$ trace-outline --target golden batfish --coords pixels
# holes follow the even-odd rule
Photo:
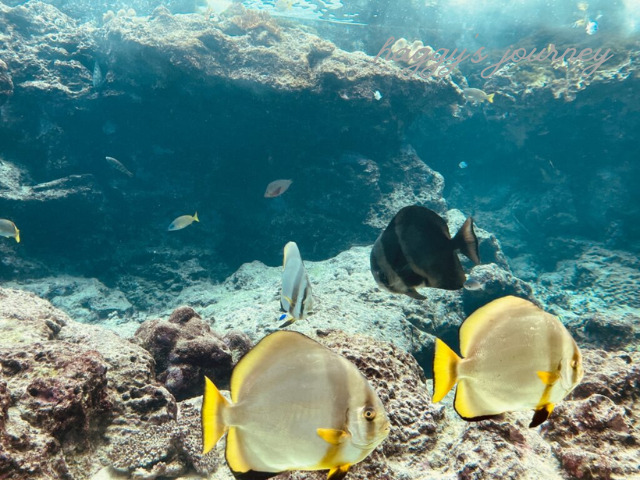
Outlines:
[[[20,241],[20,231],[12,221],[5,219],[0,219],[0,236],[7,237],[11,237],[15,238],[15,239],[18,244]]]
[[[527,300],[511,296],[507,296],[493,301],[476,311],[464,321],[460,329],[460,348],[463,358],[458,357],[441,339],[436,339],[434,362],[434,387],[433,402],[439,402],[457,382],[454,406],[458,414],[466,420],[479,420],[506,412],[536,409],[529,427],[536,427],[546,420],[556,404],[564,398],[576,387],[583,377],[582,355],[571,335],[557,318],[545,312]]]
[[[193,216],[189,215],[183,215],[176,218],[168,227],[168,231],[172,231],[179,230],[185,228],[190,225],[194,222],[199,222],[197,211]]]
[[[206,376],[202,412],[203,436],[203,453],[209,452],[227,431],[226,456],[228,465],[237,478],[250,479],[265,479],[286,471],[299,470],[329,470],[328,480],[343,479],[351,466],[367,457],[389,434],[390,424],[381,401],[366,379],[352,363],[302,334],[289,331],[279,331],[266,337],[239,361],[232,374],[230,387],[232,403],[225,399]]]

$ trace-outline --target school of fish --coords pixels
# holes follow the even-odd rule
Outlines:
[[[363,460],[386,438],[391,427],[388,415],[375,391],[354,365],[304,335],[286,330],[278,330],[261,341],[234,368],[231,384],[231,401],[224,398],[210,379],[206,378],[202,412],[203,452],[209,452],[226,432],[226,461],[236,478],[246,480],[266,479],[286,471],[329,470],[328,480],[344,479],[352,465]],[[527,300],[508,295],[493,301],[475,311],[460,327],[461,357],[441,340],[436,338],[433,368],[433,403],[440,402],[457,384],[454,407],[461,418],[470,421],[485,420],[510,411],[533,410],[530,427],[537,427],[551,415],[555,405],[564,399],[580,382],[584,375],[580,350],[568,331],[559,320]],[[477,239],[470,216],[452,239],[445,220],[434,211],[414,204],[399,210],[373,245],[370,260],[373,278],[383,290],[421,300],[427,297],[416,291],[417,287],[477,291],[484,289],[482,281],[465,274],[456,252],[460,252],[475,264],[480,263]],[[287,327],[313,313],[313,298],[310,281],[297,244],[291,240],[284,247],[282,276],[280,329]]]
[[[353,465],[363,460],[388,437],[391,427],[389,417],[377,393],[355,365],[305,335],[285,329],[315,313],[312,286],[297,243],[291,240],[284,246],[281,284],[279,326],[276,332],[266,336],[238,362],[232,373],[229,400],[221,394],[212,380],[206,377],[202,407],[203,454],[208,453],[226,433],[225,455],[228,466],[238,480],[261,480],[289,471],[328,470],[328,480],[344,479]],[[485,420],[508,412],[533,410],[530,427],[537,427],[551,415],[554,409],[581,381],[584,375],[581,352],[568,331],[558,319],[527,300],[507,295],[478,308],[460,327],[460,356],[440,339],[436,338],[433,365],[433,403],[440,402],[455,387],[454,408],[460,417],[469,421]],[[458,251],[476,265],[481,263],[473,219],[469,216],[452,238],[446,220],[425,206],[411,205],[398,211],[373,244],[370,256],[370,271],[377,285],[383,290],[421,301],[428,297],[417,288],[478,291],[486,287],[481,281],[465,274]],[[275,198],[284,194],[293,183],[289,178],[269,182],[264,198]],[[167,227],[168,231],[182,230],[199,221],[198,212],[176,217]],[[0,236],[20,240],[20,231],[12,220],[0,218]],[[493,96],[476,89],[465,89],[464,96],[472,103],[493,102]],[[118,160],[107,155],[106,161],[116,171],[129,178],[135,176]]]

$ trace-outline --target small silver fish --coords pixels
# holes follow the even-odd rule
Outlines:
[[[133,177],[133,173],[128,170],[121,162],[114,158],[106,155],[105,159],[109,164],[111,167],[123,174],[129,177]]]
[[[289,188],[293,181],[289,179],[279,179],[281,180],[276,180],[268,184],[264,196],[266,198],[273,198],[277,197],[281,195]]]
[[[94,64],[92,79],[93,86],[95,89],[99,89],[104,83],[104,79],[101,68],[100,67],[98,62],[96,61]]]
[[[193,216],[189,215],[184,215],[180,216],[173,220],[173,221],[169,226],[167,230],[172,231],[180,230],[190,225],[194,222],[199,222],[197,211]]]
[[[5,219],[0,219],[0,236],[7,237],[7,238],[11,237],[15,238],[16,242],[20,244],[20,231],[12,221]]]
[[[374,93],[374,99],[378,101],[382,99],[382,95],[377,89]]]
[[[465,161],[461,161],[458,165],[460,169],[464,169],[468,167],[468,165]]]
[[[585,30],[588,35],[594,35],[598,30],[598,23],[595,21],[588,21],[585,26]]]
[[[464,88],[463,91],[463,96],[467,102],[477,103],[481,103],[487,100],[489,103],[493,103],[495,93],[487,94],[482,90],[475,88]]]
[[[465,289],[471,291],[476,291],[482,289],[484,285],[476,279],[472,277],[468,277],[466,281],[464,282],[463,287]]]

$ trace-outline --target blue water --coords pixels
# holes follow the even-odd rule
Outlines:
[[[244,2],[245,6],[269,12],[284,29],[300,27],[332,42],[346,51],[385,56],[383,47],[390,37],[457,52],[485,50],[484,62],[461,61],[449,79],[460,88],[473,87],[495,94],[495,102],[469,103],[461,97],[431,109],[429,102],[417,110],[411,106],[424,99],[404,97],[384,82],[372,89],[368,101],[352,101],[344,91],[349,84],[329,77],[319,93],[274,88],[270,82],[247,83],[189,77],[182,68],[171,69],[171,52],[154,51],[151,56],[109,34],[111,22],[124,17],[143,24],[160,4],[177,15],[227,21],[232,14],[220,12],[226,2],[115,2],[55,1],[49,3],[75,20],[61,16],[51,28],[67,29],[66,21],[97,28],[95,37],[81,48],[54,36],[48,40],[68,53],[38,53],[41,62],[72,59],[79,71],[63,79],[75,78],[80,94],[70,97],[27,87],[31,75],[46,77],[40,69],[21,70],[19,60],[4,50],[15,87],[2,109],[0,158],[22,170],[22,185],[35,185],[78,174],[86,192],[54,201],[0,199],[1,216],[15,220],[24,235],[20,246],[3,240],[0,279],[21,281],[63,273],[101,278],[108,285],[117,286],[123,275],[134,274],[160,284],[175,278],[180,264],[195,258],[200,267],[190,276],[220,282],[245,262],[256,260],[278,266],[283,245],[292,238],[305,246],[307,260],[327,259],[352,246],[373,243],[380,229],[366,222],[370,208],[391,193],[388,185],[368,186],[367,166],[375,165],[383,176],[394,173],[393,155],[411,146],[426,165],[444,176],[447,205],[474,216],[478,225],[497,236],[510,259],[527,258],[528,277],[555,270],[558,261],[576,258],[585,242],[636,253],[640,248],[637,141],[640,128],[637,73],[639,8],[635,2],[456,2],[380,2]],[[508,61],[491,77],[481,72],[508,51],[542,49],[548,46],[608,51],[613,55],[586,79],[561,62],[552,68],[548,60],[523,64]],[[267,182],[290,177],[295,183],[281,198],[265,199],[262,195]],[[166,227],[175,217],[197,211],[202,222],[167,236]],[[135,174],[129,180],[102,159],[113,156]],[[36,31],[16,21],[15,35]],[[585,23],[598,21],[598,31],[590,35]],[[30,2],[3,2],[10,7]],[[408,65],[390,60],[398,69]]]

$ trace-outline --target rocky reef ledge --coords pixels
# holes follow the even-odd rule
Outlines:
[[[199,392],[176,389],[180,378],[201,377],[204,355],[210,362],[207,373],[223,378],[251,342],[241,333],[218,335],[188,306],[176,310],[168,320],[154,320],[142,325],[135,338],[129,341],[99,326],[79,324],[34,294],[0,288],[0,476],[5,479],[105,479],[202,478],[232,480],[219,447],[207,456],[200,455]],[[503,415],[502,419],[469,424],[459,419],[448,404],[433,405],[430,401],[430,383],[413,357],[399,348],[364,335],[348,335],[337,330],[315,330],[313,337],[353,361],[374,385],[389,412],[393,427],[389,439],[349,475],[355,480],[382,478],[390,480],[440,478],[446,479],[519,478],[630,478],[639,472],[637,453],[640,440],[638,385],[640,381],[640,354],[585,350],[585,380],[540,429],[528,429],[529,413]],[[323,479],[321,473],[283,474],[282,479]],[[172,390],[183,399],[178,402]]]

